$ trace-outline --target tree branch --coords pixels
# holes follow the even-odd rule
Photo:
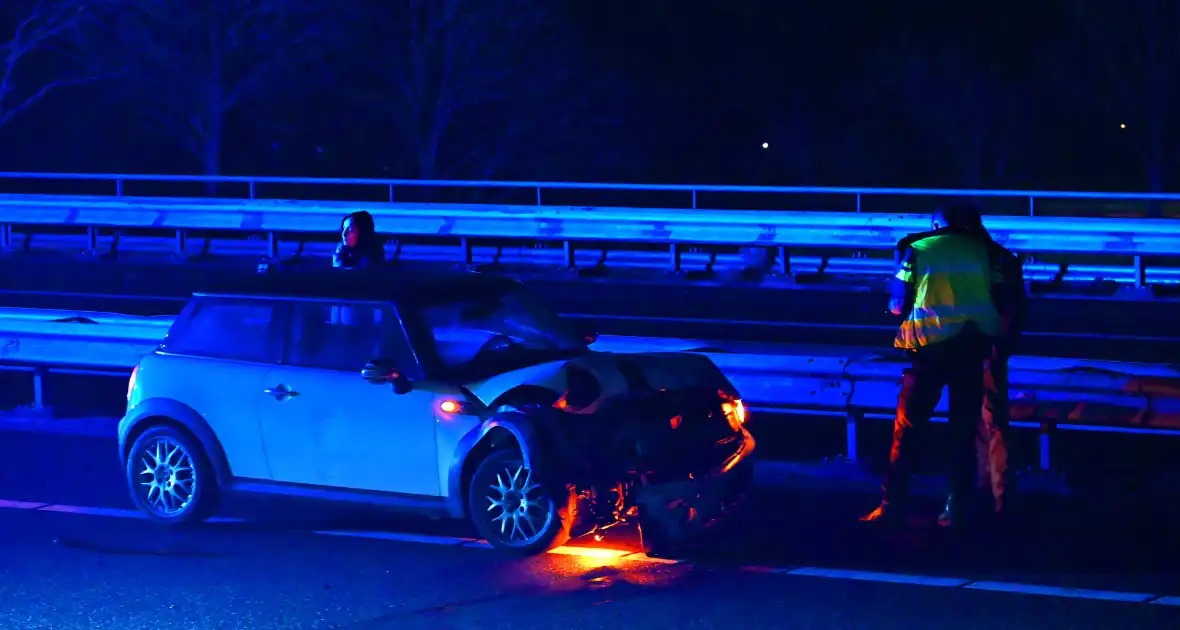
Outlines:
[[[222,121],[229,113],[272,94],[269,88],[282,83],[278,80],[283,73],[296,71],[304,62],[320,55],[325,31],[324,22],[334,4],[324,0],[288,1],[280,0],[96,0],[103,2],[107,40],[92,47],[105,53],[99,63],[104,66],[126,66],[122,86],[130,104],[143,108],[145,117],[162,122],[163,129],[199,160],[207,157],[207,147],[221,144]],[[291,81],[290,85],[303,85],[301,81]]]
[[[32,107],[56,90],[69,86],[92,82],[106,77],[95,73],[69,78],[43,78],[41,86],[15,104],[11,103],[22,64],[28,57],[42,53],[53,53],[55,43],[68,33],[77,28],[84,13],[85,5],[74,0],[35,0],[20,17],[10,37],[0,47],[0,127],[5,125],[18,115]],[[19,10],[21,5],[4,7]]]
[[[13,118],[36,104],[51,92],[64,87],[89,83],[105,79],[107,76],[91,76],[65,80],[54,81],[43,86],[36,92],[17,105],[9,107],[0,102],[0,128],[8,123]]]

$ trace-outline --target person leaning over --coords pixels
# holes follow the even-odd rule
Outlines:
[[[879,506],[860,520],[868,522],[905,520],[910,505],[910,480],[914,456],[914,438],[924,434],[945,386],[949,392],[949,440],[948,449],[950,493],[942,522],[948,524],[961,517],[974,488],[976,475],[975,442],[983,397],[984,360],[1002,330],[1001,319],[992,299],[993,286],[1001,282],[985,243],[981,241],[960,206],[950,206],[934,211],[931,231],[909,236],[901,242],[900,262],[891,287],[889,312],[904,317],[893,345],[906,353],[911,365],[904,372],[896,413],[889,462],[882,484],[882,497]]]

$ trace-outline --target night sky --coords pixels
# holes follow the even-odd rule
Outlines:
[[[218,172],[237,174],[439,177],[836,185],[872,185],[1140,190],[1175,188],[1173,106],[1180,59],[1168,43],[1152,49],[1150,33],[1169,43],[1179,22],[1175,6],[1159,0],[948,3],[923,0],[889,3],[746,0],[742,2],[578,0],[548,4],[555,16],[543,26],[547,44],[531,45],[526,26],[484,19],[466,32],[488,37],[482,76],[495,73],[500,94],[452,116],[428,170],[397,119],[405,110],[373,73],[404,48],[407,2],[350,1],[323,4],[316,19],[337,41],[309,60],[284,56],[255,99],[226,113]],[[182,75],[139,70],[140,43],[124,26],[62,43],[73,57],[51,52],[38,55],[15,75],[27,91],[55,69],[124,49],[119,74],[83,86],[61,88],[0,130],[0,165],[15,170],[198,172],[209,169],[165,130],[147,124],[152,91]],[[494,7],[506,14],[537,6],[536,0],[458,0],[459,7]],[[505,146],[505,129],[524,128]],[[109,0],[115,4],[145,4],[150,0]],[[165,30],[155,33],[162,41],[178,40]],[[5,6],[10,25],[18,8]]]

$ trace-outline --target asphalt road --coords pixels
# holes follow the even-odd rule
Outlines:
[[[168,531],[146,523],[129,511],[112,437],[0,429],[0,627],[17,629],[318,628],[899,628],[1180,628],[1180,575],[1173,560],[1180,556],[1160,523],[1146,518],[1117,529],[1108,521],[1065,505],[1037,504],[1010,530],[974,534],[939,531],[932,526],[933,503],[904,531],[889,531],[856,524],[856,515],[872,506],[873,496],[806,489],[766,470],[745,515],[703,548],[676,562],[653,562],[635,555],[631,533],[530,559],[506,558],[472,540],[463,525],[419,522],[334,507],[274,501],[229,503],[221,521],[188,531]]]

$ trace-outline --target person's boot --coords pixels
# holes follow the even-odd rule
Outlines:
[[[965,497],[951,493],[948,497],[942,512],[936,521],[940,527],[962,528],[977,520],[979,513],[977,505],[971,503],[972,496]]]
[[[908,514],[904,508],[898,504],[892,504],[886,501],[882,501],[873,511],[860,517],[859,520],[865,523],[875,523],[893,526],[904,524],[906,522]]]

